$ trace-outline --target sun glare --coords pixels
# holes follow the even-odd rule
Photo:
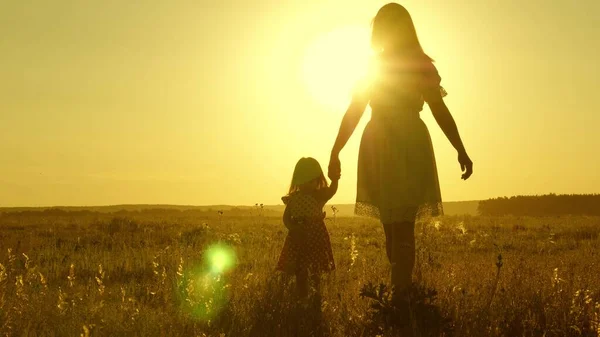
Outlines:
[[[324,34],[313,41],[307,48],[303,65],[303,74],[304,82],[312,96],[318,103],[330,108],[338,108],[348,102],[355,84],[366,72],[371,51],[369,47],[369,29],[361,26],[349,26],[339,28]]]

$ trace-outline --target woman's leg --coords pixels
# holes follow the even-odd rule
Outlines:
[[[396,290],[397,293],[407,289],[412,284],[412,274],[415,263],[415,222],[400,222],[391,225],[391,235],[392,239],[391,252],[392,274],[392,284]]]

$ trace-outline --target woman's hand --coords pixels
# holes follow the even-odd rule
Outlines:
[[[461,151],[458,156],[458,160],[461,168],[461,172],[463,172],[461,179],[466,180],[472,175],[473,171],[473,164],[466,151]]]
[[[328,168],[328,176],[332,181],[336,181],[340,179],[341,175],[341,163],[337,154],[332,154],[330,158],[330,160]]]

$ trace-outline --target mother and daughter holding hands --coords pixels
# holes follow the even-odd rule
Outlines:
[[[447,93],[440,85],[441,78],[432,60],[423,50],[419,42],[412,19],[405,7],[391,2],[379,10],[372,24],[371,45],[376,54],[370,68],[368,79],[360,83],[344,116],[331,154],[328,170],[329,184],[318,162],[312,158],[301,158],[296,165],[288,194],[281,199],[286,206],[283,221],[289,231],[277,266],[278,270],[295,275],[299,296],[307,296],[310,282],[318,289],[320,276],[335,269],[329,235],[324,222],[324,206],[336,193],[341,173],[339,154],[354,131],[367,105],[372,108],[372,115],[362,135],[359,152],[356,206],[354,213],[379,219],[385,231],[387,257],[391,264],[391,282],[397,294],[411,286],[413,269],[415,262],[415,221],[419,215],[441,215],[443,211],[435,158],[429,133],[419,114],[427,102],[437,123],[457,151],[463,179],[468,179],[472,173],[472,163],[463,145],[453,118],[443,100]]]

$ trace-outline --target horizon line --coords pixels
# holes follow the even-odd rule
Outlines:
[[[158,206],[181,207],[255,207],[260,204],[203,204],[205,205],[197,204],[183,204],[139,203],[141,204],[132,203],[130,204],[115,204],[93,205],[54,205],[50,206],[46,205],[32,206],[0,206],[0,209],[13,208],[81,208],[104,207],[114,207],[137,206]],[[474,202],[478,202],[482,200],[478,200],[442,201],[442,203]],[[350,203],[327,203],[327,205],[354,205],[355,201]],[[278,204],[262,204],[265,207],[284,206],[284,203]]]

